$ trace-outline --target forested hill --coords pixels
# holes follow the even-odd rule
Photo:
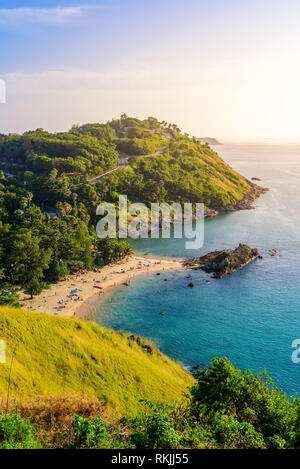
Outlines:
[[[247,180],[228,165],[207,145],[203,145],[196,140],[185,136],[180,135],[172,139],[162,153],[149,156],[131,158],[126,169],[115,173],[99,183],[98,189],[105,194],[105,198],[113,200],[117,192],[127,194],[131,201],[141,201],[149,204],[153,202],[203,202],[208,209],[223,210],[229,204],[235,206],[252,188]]]
[[[102,201],[117,201],[120,193],[128,195],[129,202],[204,202],[207,209],[225,210],[228,204],[233,208],[253,189],[250,183],[227,164],[206,144],[202,145],[198,139],[182,133],[177,125],[159,121],[152,117],[142,120],[124,115],[119,119],[115,119],[103,124],[96,123],[72,127],[68,132],[52,133],[39,129],[19,134],[0,135],[0,300],[9,292],[22,288],[31,295],[39,293],[49,282],[56,282],[70,273],[103,265],[117,260],[131,251],[127,242],[115,240],[99,240],[95,235],[96,207]],[[119,155],[128,159],[128,165],[118,167]],[[108,171],[115,171],[104,177]]]

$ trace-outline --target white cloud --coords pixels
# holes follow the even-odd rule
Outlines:
[[[64,23],[70,19],[76,17],[80,16],[87,7],[85,6],[77,6],[73,7],[59,7],[47,9],[35,8],[26,8],[4,9],[0,9],[0,23],[13,22],[29,22],[53,24],[57,24]]]

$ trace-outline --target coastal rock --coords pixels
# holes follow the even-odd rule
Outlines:
[[[220,212],[216,210],[210,209],[206,209],[204,212],[204,217],[207,218],[211,218],[216,216],[220,214]]]
[[[259,257],[260,255],[257,249],[244,244],[240,244],[236,249],[227,251],[217,251],[211,252],[197,259],[194,259],[185,263],[186,267],[197,269],[201,269],[209,273],[213,273],[214,278],[220,278],[242,268]]]
[[[234,205],[230,204],[224,207],[223,206],[222,212],[236,211],[239,210],[253,209],[253,205],[258,197],[263,194],[267,192],[269,189],[265,188],[263,188],[255,184],[250,181],[246,181],[251,185],[251,190],[239,201]]]
[[[207,208],[204,209],[204,218],[211,218],[215,217],[219,215],[233,212],[241,210],[247,210],[254,209],[253,206],[257,198],[258,198],[263,194],[269,191],[270,189],[259,186],[248,179],[247,182],[249,184],[250,188],[249,192],[240,200],[233,204],[221,205],[217,205],[213,207]],[[173,213],[170,219],[170,223],[173,224],[177,221],[179,223],[179,219],[174,218]],[[151,223],[149,220],[148,227],[148,234],[152,233]],[[162,219],[160,214],[159,224],[160,230],[162,227]],[[195,214],[192,217],[193,221],[195,218]],[[169,226],[167,224],[165,227]]]
[[[254,183],[249,180],[247,181],[251,188],[249,192],[239,201],[235,204],[228,204],[224,206],[216,207],[210,209],[206,209],[204,213],[204,217],[207,218],[213,217],[218,215],[232,212],[241,210],[245,210],[254,209],[253,205],[257,199],[263,194],[269,191],[269,189],[261,187]]]
[[[269,250],[268,253],[271,257],[279,256],[281,255],[279,251],[278,250],[274,248],[274,249]]]
[[[192,282],[191,281],[188,285],[188,287],[193,288],[194,287],[194,283]]]

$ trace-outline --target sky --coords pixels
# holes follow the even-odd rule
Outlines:
[[[105,122],[124,113],[141,118],[151,116],[176,124],[191,135],[216,137],[222,140],[241,139],[249,140],[266,139],[300,140],[300,53],[300,4],[299,0],[128,0],[70,0],[6,1],[0,0],[0,79],[6,83],[6,104],[0,104],[0,133],[20,132],[41,127],[50,131],[68,130],[73,124],[92,122]]]

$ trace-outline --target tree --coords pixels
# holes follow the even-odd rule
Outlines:
[[[12,282],[18,284],[23,288],[25,293],[29,294],[31,298],[35,295],[40,293],[43,287],[44,270],[48,268],[49,261],[52,253],[51,249],[44,249],[40,246],[41,240],[38,236],[33,236],[30,230],[23,229],[19,232],[11,234],[10,245],[10,250],[7,261],[11,275]]]

